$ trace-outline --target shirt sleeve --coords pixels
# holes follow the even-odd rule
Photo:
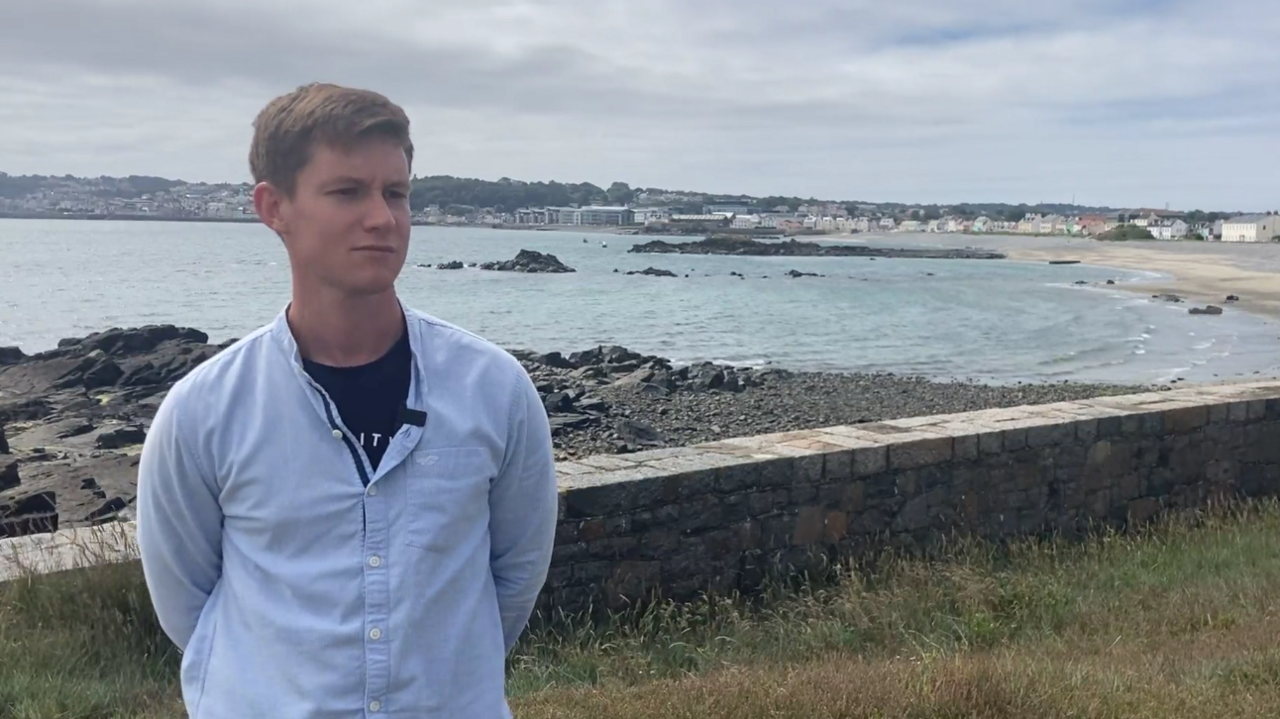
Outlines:
[[[189,401],[180,385],[174,388],[161,404],[148,432],[139,463],[136,535],[145,579],[160,626],[181,651],[185,651],[205,606],[221,574],[222,511],[213,479],[205,470],[193,445],[200,439],[183,422]]]
[[[491,568],[496,587],[507,653],[511,650],[527,624],[547,576],[553,549],[558,510],[555,463],[549,420],[535,386],[522,367],[518,366],[504,463],[490,490]]]

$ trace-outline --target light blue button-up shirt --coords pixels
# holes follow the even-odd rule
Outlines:
[[[182,651],[181,686],[192,719],[404,717],[511,717],[504,694],[504,659],[528,621],[550,565],[557,511],[555,468],[548,420],[536,389],[519,362],[500,347],[445,322],[408,308],[404,309],[414,361],[407,407],[426,412],[425,426],[403,425],[391,441],[376,473],[323,390],[307,376],[284,313],[196,368],[173,387],[156,413],[139,466],[137,537],[147,584],[162,628]]]

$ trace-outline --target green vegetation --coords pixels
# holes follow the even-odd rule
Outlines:
[[[595,624],[563,619],[527,635],[510,659],[509,694],[519,719],[612,716],[684,719],[791,717],[1009,718],[1022,717],[1248,717],[1280,715],[1280,620],[1275,598],[1280,592],[1280,505],[1268,502],[1169,518],[1134,535],[1106,534],[1083,543],[1025,541],[1003,549],[979,542],[957,542],[935,560],[888,558],[873,570],[847,571],[833,584],[769,593],[753,602],[729,597],[680,607],[661,604]],[[183,715],[177,699],[177,657],[159,633],[135,562],[13,582],[0,588],[0,718],[37,719],[177,718]]]
[[[1121,225],[1098,235],[1096,239],[1106,241],[1154,240],[1154,236],[1145,228],[1132,225]]]

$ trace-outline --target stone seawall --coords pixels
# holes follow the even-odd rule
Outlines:
[[[1053,532],[1074,535],[1099,524],[1117,526],[1147,521],[1165,510],[1204,506],[1215,498],[1272,496],[1280,490],[1280,382],[1210,386],[1055,404],[906,419],[754,437],[620,456],[602,456],[561,464],[561,517],[551,575],[542,599],[544,609],[583,610],[588,604],[614,607],[657,590],[678,601],[702,592],[749,591],[772,571],[808,571],[826,560],[885,546],[918,549],[952,532],[994,539]]]
[[[556,548],[540,609],[576,612],[591,606],[618,606],[657,591],[680,601],[704,592],[751,591],[770,571],[811,569],[823,561],[883,546],[919,548],[953,531],[994,539],[1049,532],[1079,533],[1094,521],[1116,526],[1148,520],[1166,509],[1201,507],[1215,498],[1264,496],[1280,493],[1280,381],[1192,388],[1054,404],[824,428],[622,455],[602,455],[557,465],[561,492]],[[17,563],[52,571],[82,564],[89,554],[104,562],[135,558],[129,522],[0,541],[0,581],[11,578]]]

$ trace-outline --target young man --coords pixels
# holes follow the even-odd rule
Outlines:
[[[180,684],[192,719],[403,717],[510,717],[504,694],[504,659],[528,621],[549,566],[558,509],[549,421],[532,381],[512,355],[466,331],[402,305],[394,289],[410,241],[410,176],[413,148],[404,111],[376,93],[316,83],[270,102],[256,119],[250,158],[257,214],[282,240],[292,269],[292,298],[277,318],[198,367],[171,389],[151,425],[139,468],[137,535],[145,576],[160,623],[183,653]]]

